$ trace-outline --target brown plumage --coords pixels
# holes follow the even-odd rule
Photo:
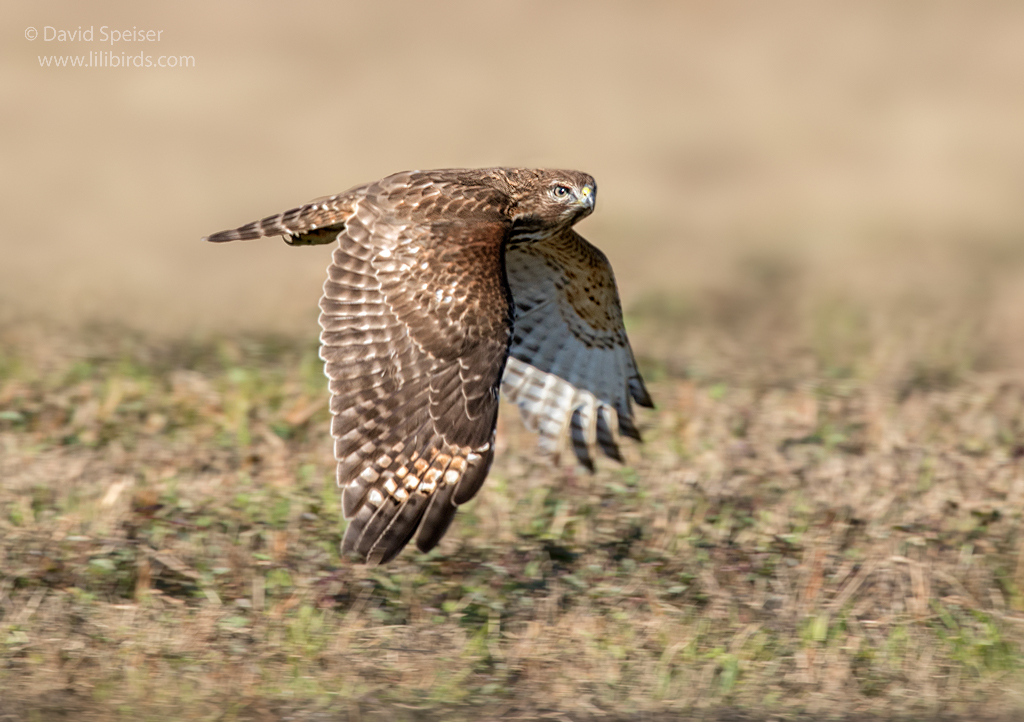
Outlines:
[[[577,171],[494,168],[402,172],[205,239],[218,242],[282,235],[292,246],[337,243],[320,303],[321,351],[331,394],[332,431],[344,516],[350,521],[341,549],[371,563],[387,563],[416,534],[417,547],[426,552],[441,540],[458,506],[476,495],[493,460],[499,388],[518,404],[528,426],[540,433],[542,450],[555,457],[568,436],[578,460],[592,470],[595,445],[618,460],[617,432],[639,439],[630,402],[652,406],[627,342],[612,271],[604,255],[572,230],[572,225],[592,211],[597,189],[592,177]]]

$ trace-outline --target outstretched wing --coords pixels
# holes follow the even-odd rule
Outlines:
[[[615,431],[639,440],[640,436],[634,422],[630,397],[642,406],[653,406],[637,367],[624,329],[619,299],[611,267],[603,253],[570,229],[540,242],[511,245],[506,252],[506,271],[515,306],[514,337],[502,384],[503,394],[518,405],[527,428],[539,432],[541,451],[557,458],[567,436],[579,461],[592,471],[595,446],[599,446],[607,456],[622,461]]]
[[[424,552],[438,544],[459,505],[473,497],[484,480],[492,460],[498,390],[511,338],[512,306],[503,277],[502,248],[510,228],[493,190],[467,182],[465,172],[453,179],[434,172],[400,174],[210,238],[211,242],[280,234],[299,244],[338,240],[320,303],[321,352],[329,382],[338,485],[343,488],[343,513],[350,520],[341,549],[378,564],[393,558],[418,530],[417,545]]]

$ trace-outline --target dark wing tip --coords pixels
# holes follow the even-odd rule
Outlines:
[[[624,417],[620,417],[619,429],[621,434],[642,443],[643,439],[641,434],[637,428],[633,423],[631,419],[627,421]]]
[[[606,411],[606,408],[599,407],[597,413],[597,420],[596,437],[598,444],[606,456],[620,462],[624,461],[620,450],[615,441],[614,435],[611,429],[610,418],[610,411]]]
[[[457,509],[453,498],[456,487],[454,484],[447,484],[432,495],[416,536],[416,544],[419,550],[424,553],[428,552],[436,546],[445,534],[451,523]]]
[[[641,377],[638,375],[630,379],[629,384],[630,393],[635,402],[639,405],[646,408],[655,408],[653,401]]]
[[[583,419],[582,409],[578,408],[572,412],[570,427],[570,438],[575,455],[577,459],[591,474],[595,473],[595,465],[590,453],[586,435],[586,425]]]

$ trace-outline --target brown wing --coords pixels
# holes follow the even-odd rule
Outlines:
[[[511,226],[502,213],[503,196],[461,172],[402,173],[209,238],[212,242],[284,234],[297,244],[338,240],[321,301],[321,354],[330,385],[338,485],[343,488],[343,513],[350,522],[341,549],[380,564],[397,555],[419,527],[417,546],[426,552],[442,538],[458,505],[471,499],[483,482],[492,461],[498,390],[511,337],[511,300],[504,280],[502,248]]]
[[[506,256],[507,275],[515,306],[514,338],[502,383],[502,392],[519,406],[525,424],[540,434],[540,449],[556,458],[568,435],[579,462],[593,470],[593,450],[596,444],[609,456],[621,461],[615,430],[639,440],[640,436],[634,424],[630,396],[642,406],[653,406],[637,367],[624,329],[619,299],[611,268],[605,255],[569,228],[562,233],[540,242],[509,246]]]

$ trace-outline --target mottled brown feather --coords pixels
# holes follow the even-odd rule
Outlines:
[[[600,447],[612,458],[621,458],[612,428],[638,438],[629,400],[651,405],[626,340],[614,278],[604,255],[573,232],[570,226],[592,211],[597,188],[591,176],[575,171],[496,168],[403,172],[206,238],[216,243],[279,235],[292,245],[336,244],[320,304],[321,353],[329,383],[338,480],[347,528],[341,549],[371,563],[384,563],[395,557],[415,534],[420,550],[433,549],[449,527],[457,506],[473,498],[486,477],[493,458],[498,393],[501,384],[541,434],[542,444],[555,448],[568,436],[579,461],[593,470],[592,448]]]

